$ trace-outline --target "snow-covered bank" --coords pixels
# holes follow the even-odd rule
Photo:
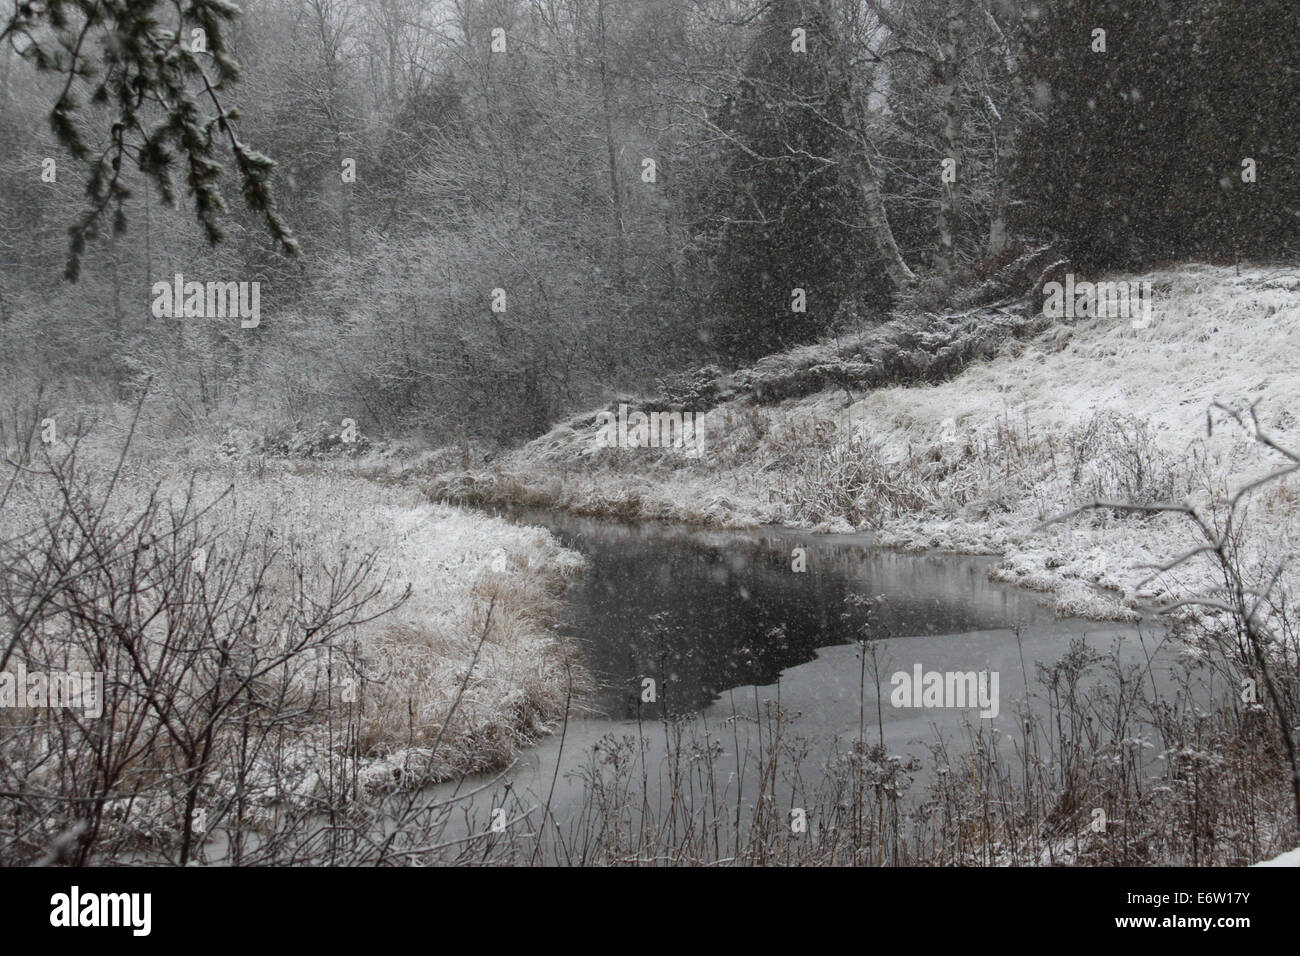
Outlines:
[[[1218,267],[1190,264],[1129,279],[1152,282],[1155,292],[1152,322],[1142,329],[1125,319],[1076,319],[1022,339],[1003,336],[1000,353],[939,384],[888,385],[860,395],[855,382],[879,379],[872,369],[887,361],[902,365],[898,341],[930,357],[944,353],[921,334],[895,334],[886,350],[841,340],[767,359],[741,378],[754,386],[699,415],[705,453],[695,461],[673,450],[597,447],[597,413],[576,416],[510,456],[491,472],[439,476],[429,490],[445,500],[511,502],[634,518],[657,518],[726,527],[774,522],[825,531],[871,528],[886,546],[1004,555],[996,576],[1053,595],[1060,612],[1112,619],[1130,616],[1144,600],[1180,598],[1210,583],[1209,569],[1190,566],[1139,587],[1151,566],[1200,543],[1179,517],[1137,518],[1097,512],[1046,526],[1044,520],[1094,498],[1210,504],[1277,465],[1280,459],[1211,407],[1215,401],[1242,408],[1255,402],[1261,428],[1285,447],[1299,443],[1295,405],[1300,393],[1300,278],[1295,269]],[[1250,512],[1250,540],[1254,560],[1294,551],[1300,495],[1285,481],[1260,490]],[[793,367],[842,384],[802,397],[765,404],[766,382],[788,382]]]
[[[1255,866],[1264,867],[1300,867],[1300,848],[1286,852],[1272,859],[1255,864]]]
[[[225,611],[211,627],[231,655],[250,654],[267,661],[296,642],[311,645],[290,664],[269,671],[293,687],[291,697],[310,702],[312,717],[299,716],[290,749],[302,751],[300,793],[309,797],[324,754],[354,767],[358,784],[379,787],[427,775],[437,779],[499,767],[561,719],[571,687],[581,690],[585,678],[556,627],[566,586],[585,567],[582,556],[561,546],[549,533],[450,506],[431,504],[418,492],[323,469],[304,474],[216,466],[190,475],[139,461],[110,497],[109,514],[122,528],[144,527],[136,517],[152,498],[160,502],[159,519],[136,553],[181,550],[212,596],[252,593],[252,616]],[[60,500],[39,481],[33,481],[28,496],[10,495],[0,527],[6,535],[43,525]],[[356,619],[323,646],[314,647],[317,611],[330,599],[357,610]],[[167,621],[171,591],[141,584],[137,600],[157,608],[140,627],[159,645],[168,636],[150,631]],[[182,532],[191,526],[204,543],[191,557]],[[335,722],[345,722],[350,732],[340,737]]]
[[[380,785],[420,767],[439,779],[505,765],[521,747],[549,731],[562,714],[574,663],[555,628],[565,586],[584,566],[582,555],[564,548],[544,529],[522,527],[466,509],[430,504],[414,490],[382,487],[365,479],[319,474],[239,480],[229,505],[232,519],[255,513],[324,561],[345,553],[375,553],[380,602],[392,601],[409,587],[409,597],[394,611],[358,629],[360,654],[369,664],[357,698],[364,759],[361,780]],[[463,696],[450,725],[443,728],[463,683]],[[484,629],[488,634],[469,673]]]

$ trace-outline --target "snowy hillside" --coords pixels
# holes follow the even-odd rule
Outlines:
[[[597,413],[575,416],[511,456],[491,473],[441,477],[433,483],[434,494],[453,500],[554,504],[584,513],[672,519],[725,527],[777,522],[825,531],[873,530],[890,547],[1004,554],[998,577],[1055,594],[1060,611],[1106,618],[1125,618],[1141,600],[1175,596],[1205,582],[1186,570],[1137,589],[1149,566],[1181,551],[1193,540],[1175,516],[1143,521],[1090,515],[1043,527],[1043,521],[1093,498],[1206,502],[1276,467],[1279,459],[1224,413],[1211,411],[1215,401],[1242,410],[1254,404],[1261,430],[1289,448],[1300,438],[1295,402],[1300,393],[1300,277],[1293,270],[1189,265],[1143,275],[1108,277],[1153,283],[1153,321],[1144,329],[1127,320],[1086,318],[1054,325],[1024,341],[1005,335],[999,355],[974,362],[942,384],[905,384],[861,394],[856,381],[875,377],[882,361],[901,359],[868,346],[883,337],[879,331],[774,357],[735,377],[752,387],[699,415],[704,453],[696,460],[671,450],[597,447]],[[1296,494],[1285,483],[1263,494],[1252,517],[1268,547],[1291,547],[1296,533]],[[812,368],[843,383],[802,398],[765,404],[763,386],[794,368]],[[1006,312],[984,312],[988,323],[1008,322]],[[923,336],[911,336],[914,350],[923,350]]]

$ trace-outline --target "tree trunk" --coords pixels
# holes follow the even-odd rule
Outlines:
[[[961,6],[963,0],[950,0],[946,16],[947,35],[941,69],[944,92],[944,139],[946,172],[951,171],[952,179],[943,181],[938,218],[939,249],[938,264],[941,271],[947,273],[955,267],[955,246],[954,233],[958,209],[958,184],[963,173],[959,165],[962,131],[961,91],[960,87],[963,20]]]
[[[620,187],[612,125],[612,92],[607,70],[606,33],[604,14],[604,0],[597,0],[597,15],[600,44],[599,57],[599,74],[602,96],[602,107],[606,144],[608,171],[610,182],[616,263],[616,276],[620,292],[626,291],[626,245]]]
[[[842,126],[848,139],[845,157],[851,167],[853,181],[863,200],[869,227],[876,246],[891,279],[897,287],[906,287],[915,282],[916,277],[903,258],[889,224],[882,196],[879,177],[868,156],[863,113],[855,97],[841,38],[835,32],[835,19],[829,0],[819,0],[819,6],[827,31],[827,63],[832,93],[839,101]]]
[[[1015,159],[1017,130],[1011,115],[1011,106],[1006,104],[998,117],[997,134],[998,141],[995,156],[993,210],[986,253],[990,256],[996,256],[1004,252],[1009,243],[1007,221],[1008,217],[1009,195],[1008,178]]]
[[[988,26],[1003,49],[1003,66],[1006,76],[1007,97],[1000,111],[989,102],[996,115],[996,146],[993,175],[993,209],[986,252],[990,256],[999,256],[1009,246],[1008,215],[1010,196],[1009,179],[1016,159],[1018,144],[1018,117],[1023,102],[1024,92],[1020,79],[1012,40],[989,11],[985,8],[984,15]]]

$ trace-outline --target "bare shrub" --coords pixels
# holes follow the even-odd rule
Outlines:
[[[575,684],[565,648],[548,639],[560,585],[552,567],[472,574],[454,587],[473,587],[464,634],[402,624],[408,602],[428,611],[427,597],[411,602],[411,588],[389,579],[393,564],[314,501],[290,500],[295,512],[279,520],[263,507],[234,508],[235,486],[212,492],[210,479],[156,481],[142,491],[124,454],[105,474],[79,460],[77,446],[36,466],[14,466],[0,510],[0,613],[6,626],[0,645],[0,672],[97,674],[103,683],[96,706],[0,707],[0,861],[8,864],[219,861],[237,864],[345,864],[409,862],[418,847],[435,847],[458,801],[436,801],[425,792],[431,782],[507,764],[518,748],[567,708]],[[336,508],[356,507],[355,487],[337,488]],[[437,850],[452,857],[473,847],[472,841]],[[326,529],[304,527],[295,517],[314,517]],[[336,547],[327,542],[331,525],[344,540]],[[550,553],[520,550],[520,560]]]

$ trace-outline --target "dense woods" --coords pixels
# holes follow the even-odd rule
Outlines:
[[[1292,849],[1300,826],[1300,631],[1295,618],[1300,300],[1299,4],[1294,0],[243,0],[21,0],[0,22],[0,864],[819,863],[970,865],[1248,864]],[[1000,666],[1006,698],[975,718],[955,699],[918,756],[911,706],[890,702],[888,655],[920,687],[919,641],[971,680]],[[618,575],[580,592],[595,556]],[[68,701],[84,677],[97,692],[80,714]],[[586,736],[564,751],[571,718]]]
[[[25,374],[102,399],[128,398],[150,376],[181,430],[233,420],[267,427],[350,413],[371,433],[422,432],[436,442],[462,433],[500,442],[533,436],[585,401],[710,361],[726,366],[882,318],[900,294],[937,305],[1033,245],[1056,241],[1081,268],[1116,268],[1176,257],[1281,256],[1297,248],[1296,73],[1288,64],[1300,24],[1294,3],[957,0],[451,0],[252,0],[237,16],[201,3],[177,32],[159,10],[97,27],[136,31],[121,50],[92,33],[77,64],[98,62],[108,83],[69,73],[85,2],[9,22],[0,67],[0,338]],[[194,281],[259,281],[264,319],[256,331],[151,315],[152,286],[179,273]],[[149,66],[160,35],[178,59],[171,69]],[[207,25],[207,47],[188,53],[186,30]]]

